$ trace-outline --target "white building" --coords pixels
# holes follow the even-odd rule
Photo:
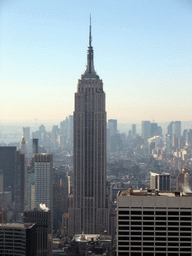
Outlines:
[[[120,191],[117,196],[117,255],[120,256],[192,256],[192,249],[191,245],[192,237],[191,219],[192,215],[192,196],[188,195],[180,194],[180,192],[171,192],[159,193],[152,190],[135,190],[129,189],[129,191]]]
[[[159,191],[170,191],[171,179],[171,177],[169,173],[159,173],[161,174],[151,172],[150,175],[151,173],[150,180],[150,188],[153,189],[157,189]]]

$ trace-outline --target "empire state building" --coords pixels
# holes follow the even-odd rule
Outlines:
[[[78,80],[77,91],[75,94],[74,129],[74,150],[73,154],[74,158],[74,172],[73,177],[74,181],[73,188],[73,196],[71,197],[69,209],[69,235],[83,232],[89,234],[103,233],[104,229],[108,231],[109,223],[109,208],[108,197],[106,191],[106,122],[105,99],[105,94],[103,90],[103,82],[96,73],[94,68],[91,29],[91,23],[90,21],[89,44],[87,52],[87,63],[85,72],[81,75],[81,79]]]

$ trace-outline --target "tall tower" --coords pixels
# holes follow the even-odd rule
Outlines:
[[[78,80],[77,91],[75,94],[75,109],[73,117],[74,117],[74,153],[74,192],[69,209],[69,234],[79,233],[83,232],[88,234],[103,233],[104,230],[108,230],[109,214],[108,198],[106,194],[106,122],[105,99],[105,94],[103,90],[103,82],[95,72],[93,60],[93,52],[91,32],[91,18],[90,20],[89,43],[87,54],[87,62],[86,69],[80,80]]]
[[[34,175],[35,195],[35,208],[39,208],[40,203],[41,204],[45,204],[52,212],[53,202],[53,155],[51,154],[35,154],[37,155],[33,155],[34,167]]]

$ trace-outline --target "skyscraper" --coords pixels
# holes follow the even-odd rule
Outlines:
[[[53,198],[53,186],[52,182],[53,176],[53,155],[51,154],[36,154],[38,155],[33,155],[34,161],[34,175],[35,195],[35,208],[39,208],[40,203],[41,204],[45,204],[52,212]]]
[[[178,138],[182,137],[181,136],[181,121],[175,121],[173,127],[173,135]]]
[[[146,141],[150,138],[151,134],[151,122],[149,121],[142,121],[142,134],[141,134],[143,139]]]
[[[25,140],[27,144],[30,142],[30,127],[23,127],[23,132],[25,139]]]
[[[108,198],[106,194],[106,122],[105,99],[105,94],[103,90],[103,83],[95,71],[93,61],[93,48],[91,43],[92,39],[91,34],[91,25],[90,23],[89,44],[87,54],[87,62],[86,69],[80,80],[78,81],[77,92],[75,96],[74,127],[74,188],[74,192],[69,209],[69,234],[80,233],[82,232],[92,234],[97,233],[101,233],[105,230],[108,230],[109,215]]]
[[[2,146],[1,148],[0,146],[0,169],[4,170],[3,171],[3,185],[4,191],[11,191],[12,195],[12,200],[14,200],[14,190],[15,188],[14,179],[16,167],[16,147],[7,147]]]

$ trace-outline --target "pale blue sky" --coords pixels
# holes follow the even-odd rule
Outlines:
[[[128,123],[154,119],[158,122],[176,120],[184,120],[191,121],[192,107],[192,89],[191,85],[192,71],[192,0],[112,0],[108,1],[76,0],[0,0],[0,85],[1,89],[0,110],[0,121],[19,121],[39,119],[43,121],[58,122],[64,119],[67,115],[72,114],[74,106],[74,94],[76,90],[78,80],[85,69],[89,27],[89,15],[92,14],[92,30],[95,68],[98,74],[103,81],[106,94],[108,118],[115,118],[122,122]]]

